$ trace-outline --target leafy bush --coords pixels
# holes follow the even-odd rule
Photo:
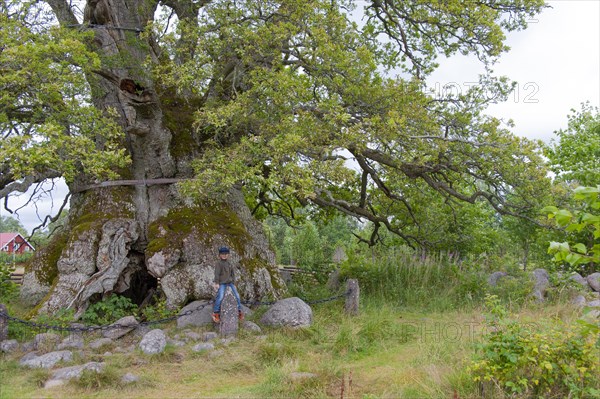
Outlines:
[[[141,309],[141,317],[147,321],[154,321],[164,319],[173,316],[178,313],[179,310],[176,309],[172,310],[168,309],[166,305],[166,297],[161,297],[152,305],[147,306]]]
[[[85,324],[100,325],[110,324],[126,316],[132,315],[137,312],[137,306],[127,297],[116,295],[111,295],[108,299],[95,303],[88,308],[81,319]]]
[[[498,280],[496,286],[486,288],[488,295],[495,295],[500,299],[502,303],[508,304],[512,308],[524,305],[526,301],[532,298],[531,296],[535,283],[529,274],[521,271],[514,272]]]
[[[570,233],[570,242],[551,242],[547,252],[554,254],[554,261],[570,265],[572,271],[581,271],[581,267],[585,265],[596,265],[600,263],[600,216],[598,212],[600,208],[600,186],[596,187],[579,187],[574,190],[574,199],[581,202],[581,207],[577,210],[559,209],[554,206],[545,207],[542,211],[549,219],[553,219],[559,227]]]
[[[485,340],[479,347],[479,353],[469,368],[475,381],[482,382],[484,391],[498,387],[508,395],[529,398],[577,398],[600,397],[600,383],[597,378],[600,368],[597,355],[600,346],[597,340],[598,328],[590,323],[567,325],[554,324],[550,327],[541,328],[537,326],[522,324],[511,318],[505,307],[501,305],[498,296],[488,296],[486,300],[488,333],[484,336]]]
[[[36,318],[36,322],[41,324],[45,324],[53,326],[65,327],[69,327],[74,320],[74,310],[69,308],[62,308],[52,315],[41,314]],[[68,334],[65,331],[64,334]]]

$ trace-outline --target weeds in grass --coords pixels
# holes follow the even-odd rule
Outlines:
[[[71,384],[75,386],[89,391],[94,390],[98,390],[110,388],[116,388],[122,386],[121,376],[117,368],[111,365],[108,365],[98,372],[94,370],[83,370],[83,371],[79,379],[75,379],[71,380]]]
[[[45,382],[49,380],[51,374],[49,370],[47,369],[40,368],[36,368],[30,373],[28,377],[28,381],[32,384],[38,387],[43,387],[45,383]]]

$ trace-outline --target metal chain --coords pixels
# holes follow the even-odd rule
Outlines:
[[[128,328],[140,326],[146,326],[165,323],[176,320],[182,317],[188,316],[214,303],[214,301],[213,300],[180,314],[171,316],[157,320],[142,322],[134,326],[130,325],[114,324],[98,326],[89,326],[75,327],[71,326],[67,327],[29,321],[13,317],[4,312],[0,311],[0,318],[4,319],[39,329],[60,331],[79,332],[107,331],[115,329]],[[327,298],[309,301],[304,301],[308,304],[317,304],[329,302],[351,295],[352,290],[348,290],[347,292]],[[269,306],[274,304],[278,301],[269,301],[265,302],[255,301],[245,301],[241,304],[255,306],[264,305]]]

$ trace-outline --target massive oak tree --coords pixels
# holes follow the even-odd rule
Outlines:
[[[54,0],[29,4],[3,0],[1,65],[2,72],[0,186],[2,197],[52,178],[65,177],[72,193],[68,227],[32,264],[22,292],[33,302],[42,300],[42,310],[51,311],[69,305],[81,312],[90,302],[110,292],[122,292],[140,300],[159,283],[171,307],[210,296],[210,274],[216,246],[230,244],[241,273],[241,294],[248,299],[281,294],[280,280],[274,272],[272,253],[253,215],[268,213],[290,219],[298,206],[346,214],[371,223],[373,232],[361,238],[373,245],[381,229],[388,229],[415,247],[428,241],[419,217],[432,202],[452,208],[454,204],[484,201],[498,214],[521,215],[533,206],[544,175],[536,144],[515,137],[496,120],[483,114],[487,103],[503,100],[513,87],[507,79],[492,77],[491,66],[504,50],[505,32],[526,28],[527,20],[545,7],[540,0],[423,1],[203,0],[89,0],[85,3]],[[453,98],[430,94],[424,84],[439,56],[457,53],[467,54],[488,67],[478,86]],[[118,181],[115,185],[97,184],[106,180]]]

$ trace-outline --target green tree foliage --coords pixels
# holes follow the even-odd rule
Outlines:
[[[90,89],[85,75],[100,67],[100,59],[86,45],[93,36],[73,29],[61,29],[54,25],[48,10],[37,2],[22,2],[11,0],[1,0],[0,5],[0,46],[0,86],[2,90],[0,101],[0,199],[15,191],[24,192],[30,187],[51,178],[63,177],[70,183],[77,174],[83,173],[98,177],[114,176],[113,167],[126,165],[125,151],[121,147],[119,131],[111,116],[96,109],[91,102]]]
[[[337,246],[349,251],[357,243],[353,233],[359,229],[348,216],[336,216],[317,225],[313,220],[306,220],[291,227],[285,223],[282,219],[270,217],[266,219],[264,223],[270,237],[272,246],[276,253],[278,264],[295,264],[309,270],[322,271],[327,270],[332,262],[333,256]],[[302,213],[302,209],[296,213]]]
[[[524,28],[528,17],[542,10],[542,1],[509,2],[437,2],[433,3],[367,2],[365,8],[350,12],[358,2],[292,1],[275,2],[212,2],[204,8],[198,26],[183,24],[163,39],[173,46],[186,35],[195,45],[193,56],[184,60],[173,50],[171,63],[155,68],[162,81],[185,91],[215,94],[195,116],[198,133],[209,135],[204,156],[195,163],[198,180],[185,189],[211,199],[226,194],[229,187],[243,180],[253,208],[264,206],[270,213],[290,216],[290,210],[309,203],[370,221],[375,230],[386,227],[415,246],[426,238],[411,226],[422,225],[414,209],[421,205],[415,194],[425,189],[442,201],[488,202],[498,213],[517,214],[532,206],[546,183],[538,144],[512,136],[497,120],[482,114],[489,101],[503,100],[512,87],[508,80],[482,76],[481,85],[456,99],[433,99],[423,88],[423,78],[435,68],[435,58],[440,52],[449,55],[458,52],[474,54],[489,66],[506,47],[503,43],[505,31]],[[381,73],[385,70],[402,70],[404,78]],[[517,205],[505,196],[510,192],[522,200]],[[366,17],[360,26],[352,20],[361,13]],[[493,100],[482,93],[495,93]],[[371,244],[380,237],[374,233]],[[214,71],[222,71],[216,80]],[[155,26],[163,33],[164,25]]]
[[[27,236],[27,232],[25,228],[20,221],[9,216],[0,216],[0,233],[15,232],[20,234],[25,237]]]
[[[115,166],[124,166],[126,141],[121,138],[108,109],[101,112],[92,105],[93,79],[112,79],[112,68],[131,68],[137,75],[151,69],[155,76],[142,76],[163,104],[156,104],[159,113],[176,104],[195,120],[188,142],[180,145],[194,161],[197,180],[181,186],[183,191],[218,203],[233,185],[244,187],[252,209],[264,208],[268,213],[291,218],[291,210],[308,204],[368,221],[374,232],[366,235],[372,245],[387,228],[415,247],[426,241],[422,207],[429,204],[484,201],[499,214],[524,215],[546,188],[545,172],[537,143],[515,137],[494,118],[484,115],[487,104],[505,99],[514,85],[505,78],[492,76],[490,67],[506,49],[505,33],[526,28],[527,20],[545,8],[542,0],[506,0],[413,2],[329,0],[236,1],[224,0],[195,2],[172,0],[168,2],[127,0],[122,8],[143,7],[155,16],[129,44],[117,40],[114,57],[99,57],[105,49],[91,51],[93,32],[55,27],[44,13],[44,2],[24,3],[3,0],[0,62],[5,90],[0,109],[3,139],[0,149],[0,197],[50,177],[64,176],[69,182],[81,173],[93,177],[111,176]],[[424,87],[425,78],[436,68],[438,55],[450,56],[457,53],[474,56],[488,68],[479,85],[456,98],[435,98]],[[45,0],[64,28],[78,22],[74,9],[66,0]],[[146,53],[147,65],[127,65],[125,52]],[[175,136],[185,133],[164,118]]]
[[[555,261],[568,264],[575,270],[582,265],[588,265],[592,267],[600,263],[600,186],[594,187],[588,187],[580,186],[574,190],[574,199],[580,203],[578,210],[560,209],[554,206],[545,207],[542,212],[547,214],[548,218],[554,220],[557,226],[569,233],[569,242],[551,242],[547,252],[553,254]]]
[[[546,148],[545,154],[550,160],[551,170],[557,174],[556,178],[561,181],[574,182],[584,186],[594,186],[600,183],[600,111],[597,107],[593,107],[588,103],[583,103],[580,110],[573,109],[568,117],[568,126],[566,130],[561,129],[555,132],[558,137],[558,143],[554,139],[550,146]]]

